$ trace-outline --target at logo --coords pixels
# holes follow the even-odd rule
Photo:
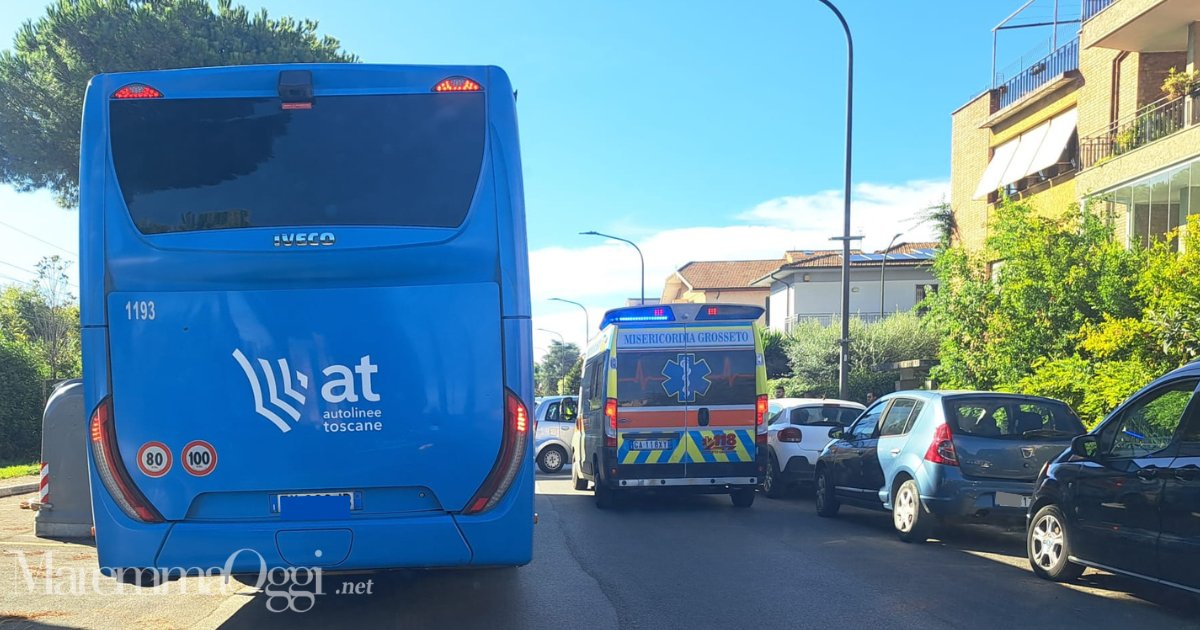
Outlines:
[[[283,432],[289,432],[291,427],[278,412],[290,417],[293,422],[299,422],[302,412],[296,407],[303,407],[307,401],[309,376],[299,371],[292,372],[287,359],[279,358],[274,364],[264,359],[257,359],[261,375],[239,349],[235,349],[232,354],[247,378],[253,396],[256,413],[270,421]],[[362,399],[371,402],[379,402],[380,396],[373,390],[372,377],[378,370],[378,366],[372,364],[369,355],[364,355],[356,366],[332,365],[321,371],[327,379],[321,387],[321,398],[329,404],[354,403]]]
[[[308,233],[284,233],[274,235],[273,241],[275,247],[306,246],[332,246],[335,242],[335,235],[331,232],[312,232]]]

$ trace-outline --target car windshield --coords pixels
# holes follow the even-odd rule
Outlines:
[[[979,396],[953,398],[945,402],[946,416],[955,434],[979,437],[1006,438],[1034,437],[1067,440],[1085,432],[1082,422],[1068,406],[1062,402],[1015,397]]]

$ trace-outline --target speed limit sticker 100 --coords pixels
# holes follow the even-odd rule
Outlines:
[[[210,474],[215,468],[217,464],[217,454],[213,446],[207,442],[200,440],[196,440],[187,444],[182,450],[182,462],[188,473],[198,477]]]
[[[172,468],[172,454],[162,442],[152,441],[146,443],[139,448],[137,455],[137,461],[139,469],[144,475],[153,478],[163,477]]]

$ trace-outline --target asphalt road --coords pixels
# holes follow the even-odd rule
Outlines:
[[[727,496],[646,497],[609,512],[596,509],[591,494],[574,492],[566,475],[539,478],[534,562],[521,569],[392,575],[378,579],[374,596],[327,596],[305,615],[268,613],[261,595],[227,620],[227,627],[286,626],[290,628],[361,625],[406,628],[860,628],[995,628],[1006,627],[1171,628],[1200,627],[1200,609],[1191,597],[1101,573],[1088,572],[1079,584],[1067,586],[1041,581],[1028,570],[1021,533],[982,527],[963,527],[948,532],[946,540],[911,546],[894,538],[889,516],[845,507],[837,520],[818,519],[810,498],[796,497],[775,501],[761,497],[748,511],[733,508]]]
[[[475,628],[872,628],[1200,628],[1200,605],[1190,596],[1090,570],[1078,584],[1058,585],[1036,579],[1027,568],[1021,533],[982,527],[953,528],[939,541],[910,546],[895,539],[887,515],[845,508],[837,520],[817,518],[810,498],[796,497],[775,501],[762,497],[748,510],[734,509],[726,496],[646,497],[609,512],[596,509],[590,494],[571,491],[568,476],[539,477],[534,562],[525,568],[478,571],[402,572],[369,576],[325,576],[325,594],[304,614],[268,611],[268,596],[244,589],[221,598],[176,600],[132,595],[107,598],[108,615],[43,615],[5,620],[0,605],[0,629],[27,627],[131,627],[115,610],[133,606],[152,627],[301,628],[320,627]],[[20,593],[23,608],[54,611],[58,600],[29,603],[30,593]],[[355,588],[355,594],[336,594],[345,581]]]

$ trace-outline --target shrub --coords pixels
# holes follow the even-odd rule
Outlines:
[[[42,393],[41,389],[43,369],[34,353],[25,345],[0,339],[0,461],[31,461],[37,459],[40,452],[42,405]]]

